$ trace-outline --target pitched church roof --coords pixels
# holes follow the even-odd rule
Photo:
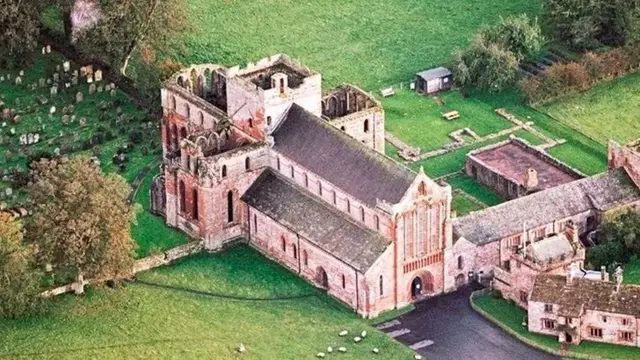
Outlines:
[[[332,184],[373,208],[376,204],[376,198],[394,204],[399,202],[417,175],[404,166],[377,152],[362,145],[348,135],[294,103],[277,129],[273,132],[274,142],[273,149],[325,179]]]
[[[640,286],[621,284],[619,292],[615,292],[616,284],[612,282],[574,278],[572,285],[568,285],[565,276],[555,275],[538,275],[531,294],[530,301],[542,302],[559,305],[558,314],[575,317],[582,315],[583,309],[631,315],[640,316]]]
[[[526,219],[528,228],[540,226],[584,212],[594,209],[604,211],[617,206],[640,200],[640,190],[636,187],[623,169],[616,169],[590,177],[568,183],[543,191],[519,198],[455,219],[453,223],[453,232],[458,237],[464,237],[473,243],[480,245],[501,239],[522,232],[523,223]]]
[[[289,228],[325,251],[333,255],[342,261],[362,272],[366,272],[386,249],[391,242],[380,234],[366,228],[331,206],[309,194],[303,189],[289,180],[267,168],[241,197],[247,204]]]

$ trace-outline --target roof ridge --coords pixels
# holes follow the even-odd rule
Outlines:
[[[291,105],[290,109],[296,106],[299,110],[307,112],[311,115],[310,118],[332,133],[350,145],[356,146],[364,150],[366,154],[370,155],[374,158],[378,157],[378,160],[384,160],[398,166],[409,173],[416,175],[419,174],[402,163],[376,150],[361,143],[343,131],[340,130],[326,121],[312,113],[295,102]],[[286,122],[284,121],[280,123]]]

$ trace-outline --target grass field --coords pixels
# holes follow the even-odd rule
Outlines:
[[[624,270],[623,279],[624,283],[632,284],[636,284],[640,285],[640,259],[637,258],[632,260],[624,266]]]
[[[451,205],[452,209],[456,211],[456,216],[463,216],[472,212],[480,210],[483,208],[476,203],[468,199],[458,192],[455,192],[453,195],[452,203]]]
[[[16,320],[0,320],[0,357],[5,358],[130,359],[168,358],[193,359],[313,359],[318,351],[326,351],[327,346],[347,346],[347,353],[338,355],[342,359],[370,359],[372,348],[377,347],[381,353],[375,359],[413,360],[412,351],[396,342],[327,296],[321,293],[293,274],[245,246],[239,246],[215,255],[204,254],[184,259],[175,265],[140,274],[140,278],[150,282],[236,296],[268,298],[313,295],[299,299],[275,301],[251,301],[233,300],[134,283],[119,290],[104,288],[91,290],[84,298],[68,295],[55,298],[48,314]],[[354,345],[352,338],[364,329],[369,333],[363,342]],[[247,347],[247,353],[240,355],[234,350],[241,342]],[[343,339],[337,335],[344,328],[351,333]]]
[[[488,206],[493,206],[504,202],[500,195],[492,189],[480,183],[473,178],[466,175],[460,174],[449,178],[445,181],[455,189],[458,189],[472,196],[483,203]]]
[[[497,320],[526,338],[539,344],[546,347],[557,350],[560,348],[560,344],[555,337],[532,333],[522,326],[522,322],[527,316],[526,312],[511,302],[488,295],[477,296],[473,301],[476,305],[483,310],[491,315]],[[635,359],[640,359],[640,353],[637,348],[633,347],[584,341],[578,346],[571,346],[568,351],[595,356],[601,356],[610,359],[628,360]]]
[[[610,138],[622,143],[637,139],[640,135],[640,121],[638,121],[638,107],[640,88],[640,73],[635,73],[616,80],[599,84],[589,91],[568,96],[543,106],[542,109],[560,121],[592,137],[601,143],[606,145]]]
[[[327,88],[348,81],[371,90],[410,79],[416,72],[448,62],[454,49],[465,46],[482,23],[493,23],[503,16],[525,12],[535,16],[540,10],[541,0],[488,0],[484,1],[456,0],[434,2],[414,0],[398,0],[373,3],[365,0],[259,0],[251,1],[229,0],[190,0],[190,19],[194,29],[183,38],[176,39],[176,46],[172,47],[169,54],[187,64],[212,62],[234,65],[256,60],[272,54],[283,52],[299,59],[310,67],[322,73]]]
[[[408,89],[396,90],[396,95],[381,100],[385,111],[385,127],[387,131],[397,136],[411,146],[420,147],[423,152],[434,150],[453,141],[449,136],[452,131],[468,128],[480,136],[483,136],[513,127],[513,124],[495,114],[494,109],[489,105],[471,98],[465,98],[457,91],[446,92],[439,94],[440,104],[432,97],[426,97]],[[442,114],[454,110],[459,112],[460,118],[450,121],[443,119]]]

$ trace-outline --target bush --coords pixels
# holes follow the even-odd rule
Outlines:
[[[135,130],[129,133],[129,141],[133,143],[134,144],[140,144],[143,140],[143,133],[139,130]]]
[[[587,267],[598,271],[602,266],[610,267],[609,266],[615,263],[624,263],[628,261],[628,255],[623,244],[617,241],[610,242],[595,246],[588,249],[586,256]]]

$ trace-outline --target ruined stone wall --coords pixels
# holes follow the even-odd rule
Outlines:
[[[611,140],[608,147],[608,161],[609,169],[614,169],[624,167],[627,171],[627,172],[634,182],[636,186],[640,187],[640,154],[635,150],[629,147],[622,146]]]
[[[445,261],[445,292],[452,291],[468,282],[468,273],[476,271],[476,256],[477,246],[463,238],[461,238],[453,244],[452,255],[448,261]]]
[[[467,155],[465,162],[465,173],[469,176],[474,178],[483,184],[498,192],[504,199],[514,199],[526,195],[527,191],[524,187],[494,171],[482,162],[470,155]]]
[[[383,109],[378,107],[374,107],[343,117],[331,120],[330,123],[335,127],[340,129],[356,139],[356,140],[377,151],[384,154],[385,140],[385,132],[384,130],[385,116]]]
[[[266,130],[265,103],[263,97],[262,89],[258,88],[255,84],[245,81],[239,78],[232,78],[227,80],[227,111],[232,122],[238,127],[255,138],[260,139],[264,138]]]
[[[315,196],[329,205],[351,217],[351,219],[368,228],[379,232],[387,238],[392,238],[391,225],[392,227],[391,215],[377,208],[372,208],[356,199],[327,181],[319,175],[314,173],[294,162],[278,152],[271,150],[272,154],[271,159],[271,168],[290,179],[303,188],[306,188],[311,196]],[[362,216],[364,211],[364,221]]]

